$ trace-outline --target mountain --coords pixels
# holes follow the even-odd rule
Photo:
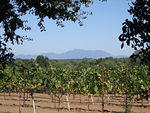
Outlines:
[[[110,57],[114,55],[111,55],[111,54],[101,50],[87,50],[77,49],[73,49],[75,50],[71,50],[64,53],[59,54],[53,53],[46,53],[40,54],[47,57],[50,59],[80,59],[87,58],[91,58],[95,59],[100,58]],[[26,59],[36,58],[37,55],[18,55],[16,56],[15,57],[15,58],[19,58]]]
[[[15,55],[14,58],[29,59],[34,59],[38,56],[36,55],[26,55],[22,54],[20,55]]]
[[[122,55],[118,55],[118,56],[115,57],[117,58],[128,58],[129,56]]]

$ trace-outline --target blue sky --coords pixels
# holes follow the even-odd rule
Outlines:
[[[30,55],[53,52],[58,53],[66,52],[66,51],[74,49],[96,50],[103,50],[110,53],[114,55],[126,55],[128,56],[132,54],[133,50],[129,47],[125,46],[124,50],[120,48],[121,43],[118,39],[118,37],[121,32],[122,23],[125,19],[130,18],[131,18],[128,12],[127,11],[129,8],[128,3],[132,0],[109,0],[106,2],[99,2],[97,1],[88,9],[94,14],[90,16],[89,15],[87,19],[83,20],[84,26],[80,26],[76,23],[70,22],[66,22],[64,23],[65,27],[62,28],[57,26],[53,20],[46,20],[45,23],[46,28],[47,32],[40,32],[40,30],[37,25],[37,21],[35,17],[29,16],[25,16],[30,20],[29,23],[32,27],[32,30],[29,32],[21,32],[21,34],[27,34],[29,37],[33,38],[33,41],[24,41],[23,45],[19,45],[10,46],[13,48],[13,52],[18,55],[19,54],[32,54]]]

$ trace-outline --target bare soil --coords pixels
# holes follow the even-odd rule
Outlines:
[[[57,96],[54,96],[46,94],[41,94],[37,93],[35,94],[34,95],[34,100],[36,109],[36,113],[100,113],[102,108],[101,105],[101,97],[97,96],[92,96],[92,98],[86,95],[85,96],[81,95],[69,95],[68,98],[69,102],[67,101],[66,96],[66,95],[59,96],[60,98]],[[31,97],[28,98],[24,103],[23,99],[23,95],[22,93],[21,97],[19,102],[19,95],[20,94],[12,93],[10,95],[7,93],[0,93],[0,113],[34,113],[33,106],[33,101]],[[105,95],[105,112],[108,113],[122,113],[125,111],[124,108],[124,98],[123,96]],[[142,101],[133,101],[129,103],[129,108],[132,113],[150,113],[150,106],[148,101],[144,100],[142,104]],[[20,101],[20,111],[22,112],[19,112],[19,103]],[[70,109],[69,111],[68,104],[70,105]]]

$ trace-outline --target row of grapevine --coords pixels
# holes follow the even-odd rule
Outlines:
[[[10,65],[5,68],[0,70],[1,77],[0,82],[0,91],[3,92],[15,92],[24,93],[24,101],[25,99],[25,94],[28,93],[34,98],[33,94],[36,92],[52,94],[53,95],[65,95],[72,94],[91,95],[89,94],[96,95],[102,95],[102,97],[106,94],[120,94],[124,95],[125,94],[132,99],[135,95],[139,95],[147,98],[148,100],[148,94],[150,90],[150,73],[147,66],[131,66],[126,64],[116,65],[112,66],[114,67],[106,67],[105,64],[100,63],[100,66],[94,65],[96,66],[73,66],[55,67],[51,65],[47,67],[43,67],[33,60],[30,60],[32,61],[18,63],[18,62],[14,65]],[[140,96],[139,99],[141,98]]]

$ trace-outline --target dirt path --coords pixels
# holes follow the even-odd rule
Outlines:
[[[68,102],[65,95],[63,95],[59,103],[59,98],[54,97],[52,101],[52,96],[45,94],[36,94],[34,95],[35,99],[36,113],[99,113],[101,110],[101,98],[99,97],[88,98],[88,96],[84,96],[76,95],[75,97],[71,95],[69,97],[68,95],[69,104]],[[0,96],[0,113],[19,113],[19,99],[18,94],[14,93],[9,96],[9,94],[5,94],[5,98],[3,93],[1,93]],[[124,111],[124,107],[123,98],[121,97],[116,97],[110,96],[108,99],[108,95],[106,98],[105,96],[105,112],[112,113],[120,113]],[[143,104],[143,108],[141,102],[131,103],[130,102],[131,111],[133,111],[135,113],[150,113],[150,106],[147,101],[144,101]],[[21,113],[34,113],[33,108],[33,102],[31,98],[30,98],[25,102],[25,106],[23,108],[23,98],[21,98],[20,105],[21,103],[20,111],[21,109]],[[68,106],[68,104],[70,107],[70,112]]]

